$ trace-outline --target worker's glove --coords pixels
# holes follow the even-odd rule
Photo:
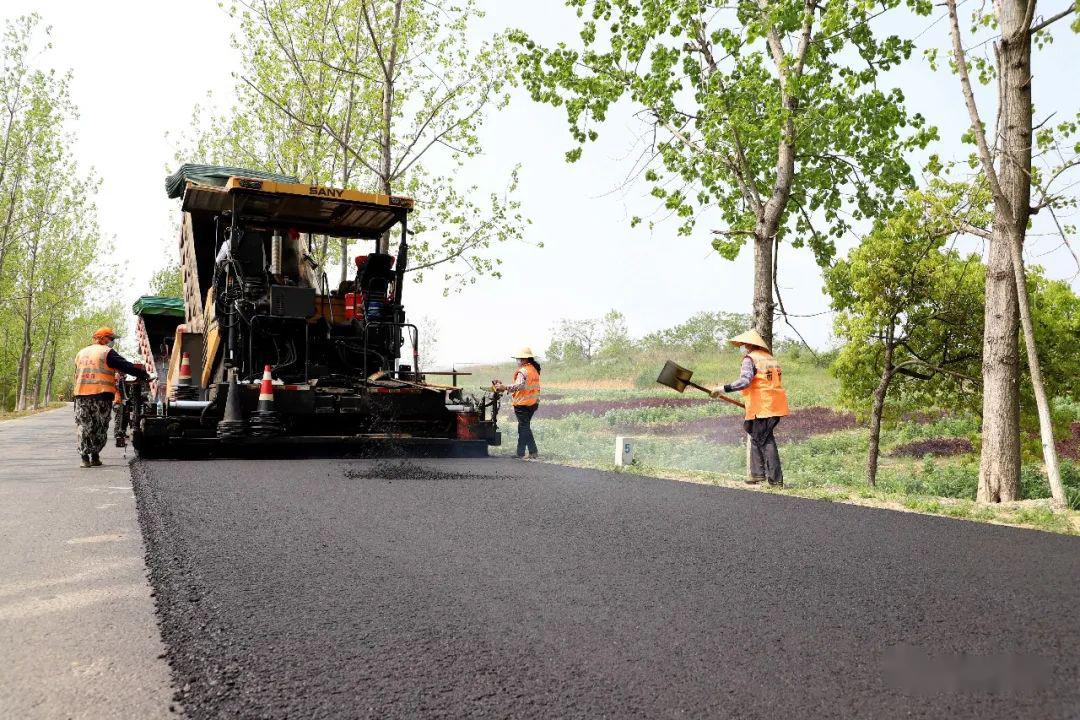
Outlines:
[[[710,396],[715,399],[719,399],[723,396],[724,390],[719,388],[711,391]]]

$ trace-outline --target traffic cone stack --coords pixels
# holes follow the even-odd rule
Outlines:
[[[271,366],[265,364],[257,408],[251,415],[249,423],[252,435],[259,437],[271,437],[281,434],[282,428],[280,415],[274,409],[274,401]]]
[[[173,388],[170,398],[172,400],[196,400],[199,396],[198,388],[193,385],[191,371],[189,352],[183,352],[181,358],[179,372],[176,383]]]

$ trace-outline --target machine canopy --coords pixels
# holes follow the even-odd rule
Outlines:
[[[186,187],[189,182],[201,185],[223,187],[231,177],[241,177],[268,180],[285,183],[299,183],[300,179],[294,176],[278,174],[232,166],[225,166],[185,163],[174,173],[168,176],[165,181],[165,187],[168,198],[178,198],[182,196]]]
[[[185,317],[184,299],[176,297],[154,296],[141,296],[133,305],[132,309],[134,314],[138,316],[154,315],[159,316]]]
[[[194,214],[218,215],[233,211],[247,223],[264,223],[271,226],[292,228],[298,231],[344,238],[377,238],[403,219],[413,206],[413,199],[402,196],[394,196],[299,183],[293,177],[282,180],[235,175],[228,178],[221,184],[203,184],[195,176],[187,179],[183,193],[182,210]]]

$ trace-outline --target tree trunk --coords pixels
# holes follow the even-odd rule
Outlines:
[[[997,5],[1002,39],[996,46],[1000,103],[997,126],[1000,149],[997,176],[1001,197],[995,199],[995,212],[987,272],[983,372],[984,395],[983,412],[983,442],[978,499],[984,502],[1010,501],[1018,498],[1020,465],[1019,408],[1018,287],[1016,275],[1023,268],[1014,268],[1012,248],[1022,248],[1029,216],[1032,121],[1029,19],[1025,0],[1003,0]]]
[[[873,401],[871,419],[868,455],[867,460],[867,479],[869,487],[876,487],[880,448],[880,435],[883,411],[888,389],[894,373],[894,355],[893,328],[890,327],[887,336],[885,350],[884,366],[880,382],[873,394]]]
[[[50,355],[49,367],[46,379],[45,390],[45,404],[47,405],[53,401],[53,384],[55,375],[56,363],[57,344],[54,340]]]
[[[774,245],[771,235],[756,234],[754,248],[753,324],[771,349],[773,344],[773,259]]]
[[[28,409],[28,394],[29,370],[32,352],[32,341],[31,334],[33,293],[29,291],[23,321],[22,348],[18,368],[18,382],[16,410],[21,411]]]
[[[1022,250],[1030,215],[1032,123],[1031,74],[1031,36],[1029,29],[1033,12],[1028,14],[1028,4],[1020,0],[1006,0],[1000,4],[1002,39],[997,46],[1001,105],[999,127],[1003,153],[999,178],[1002,193],[1012,207],[1012,232],[1000,237],[1008,251],[1027,357],[1027,361],[1037,406],[1044,462],[1055,504],[1065,506],[1066,499],[1053,438],[1052,420],[1041,372],[1030,309]]]
[[[348,240],[344,238],[341,239],[340,254],[340,277],[339,284],[345,282],[349,279],[348,266]]]
[[[1057,454],[1053,436],[1053,429],[1049,403],[1042,376],[1040,363],[1038,356],[1026,285],[1026,275],[1021,250],[1017,244],[1010,247],[1020,313],[1030,376],[1036,401],[1044,463],[1054,504],[1060,507],[1066,507],[1067,500],[1061,477]]]
[[[50,314],[46,329],[46,335],[40,351],[33,390],[32,408],[35,409],[41,404],[44,368],[52,337],[55,310]]]
[[[982,438],[980,477],[977,498],[979,502],[1013,501],[1018,496],[1020,467],[1019,409],[1018,311],[1016,289],[1012,276],[1012,265],[1006,240],[1001,240],[999,232],[1000,218],[995,218],[995,238],[990,245],[986,281],[982,375],[983,385]]]

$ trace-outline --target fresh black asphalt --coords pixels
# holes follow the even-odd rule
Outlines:
[[[1080,709],[1080,538],[633,476],[494,459],[402,461],[291,460],[135,463],[135,485],[161,627],[178,699],[192,718],[515,717],[926,718],[1079,718]]]

